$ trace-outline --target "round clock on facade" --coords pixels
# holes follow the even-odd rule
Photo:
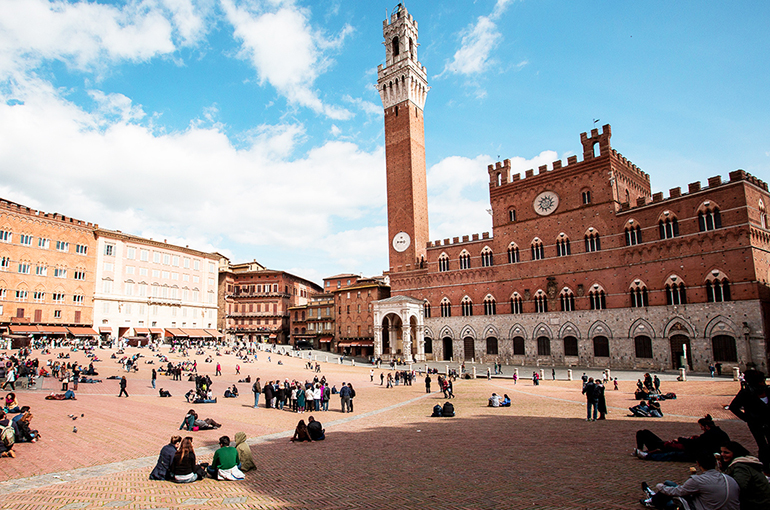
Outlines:
[[[559,204],[559,197],[554,191],[546,191],[539,194],[535,199],[533,203],[534,210],[538,215],[545,216],[554,212],[557,208]]]
[[[396,234],[393,239],[392,244],[394,249],[398,252],[403,252],[409,248],[411,241],[410,237],[407,233],[402,231]]]

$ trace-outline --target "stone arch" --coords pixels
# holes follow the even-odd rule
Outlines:
[[[604,336],[610,339],[614,338],[613,337],[612,330],[608,327],[606,323],[602,321],[595,321],[589,329],[588,336],[589,339],[595,336]]]
[[[637,318],[631,325],[629,329],[628,338],[634,338],[637,336],[646,336],[651,338],[655,338],[655,331],[651,324],[645,319]]]
[[[562,325],[559,331],[559,338],[562,339],[566,336],[573,336],[580,340],[581,336],[579,328],[575,324],[570,321],[568,321]]]
[[[426,326],[424,329],[424,336],[427,337],[434,339],[436,338],[432,330],[429,326]]]
[[[528,337],[527,330],[520,323],[516,323],[510,328],[508,336],[511,339],[517,336],[524,338],[526,340]]]
[[[495,326],[490,324],[491,325],[487,325],[484,331],[482,338],[495,337],[499,338],[500,336],[498,330]]]
[[[544,323],[540,322],[542,323],[537,324],[533,330],[532,338],[536,338],[540,336],[546,336],[552,339],[555,338],[550,327]]]
[[[450,327],[445,325],[441,328],[439,336],[442,338],[447,337],[451,338],[455,338],[455,336],[451,328]]]
[[[704,337],[708,339],[718,335],[727,335],[732,336],[735,338],[741,338],[741,329],[730,319],[722,315],[718,315],[709,321],[705,329]]]
[[[681,317],[674,317],[665,325],[663,336],[667,338],[676,334],[683,334],[689,336],[691,339],[696,337],[694,328],[691,324]]]
[[[473,327],[469,325],[464,325],[461,331],[461,333],[460,337],[463,338],[470,337],[474,339],[474,340],[478,338],[475,331]]]

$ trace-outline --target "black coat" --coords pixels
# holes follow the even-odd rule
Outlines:
[[[177,451],[176,447],[171,444],[167,444],[162,448],[156,465],[150,475],[150,480],[166,480],[171,478],[172,474],[170,469],[175,455]]]

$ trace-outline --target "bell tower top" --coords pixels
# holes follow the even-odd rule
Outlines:
[[[402,4],[398,4],[395,11],[391,14],[390,19],[383,20],[383,33],[386,52],[386,64],[378,66],[378,87],[385,110],[404,101],[409,100],[423,110],[428,90],[426,68],[417,60],[417,52],[418,24]]]

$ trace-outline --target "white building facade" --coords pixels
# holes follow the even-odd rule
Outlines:
[[[174,337],[193,338],[211,338],[216,336],[218,306],[217,297],[219,254],[204,252],[106,229],[97,229],[97,248],[96,281],[94,299],[94,327],[104,340],[137,336],[150,337],[155,340]]]

